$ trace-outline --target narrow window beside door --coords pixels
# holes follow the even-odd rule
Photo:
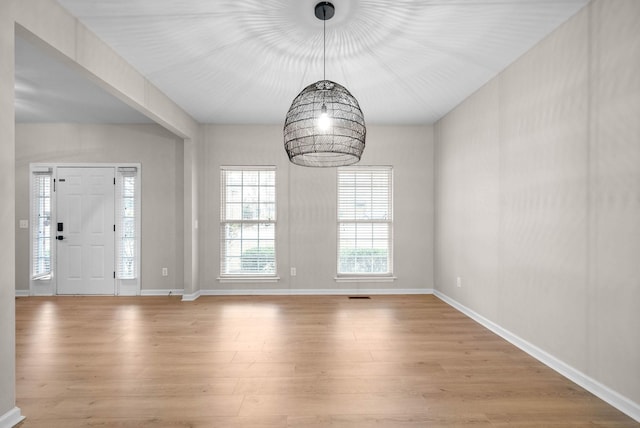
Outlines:
[[[118,169],[118,177],[117,182],[119,185],[118,193],[119,211],[119,223],[117,240],[117,279],[135,279],[137,276],[138,244],[137,229],[136,225],[137,221],[137,168],[133,167],[122,167]]]
[[[51,275],[51,213],[51,206],[52,176],[51,169],[43,172],[34,172],[32,178],[32,212],[31,216],[32,232],[32,279],[43,279]]]

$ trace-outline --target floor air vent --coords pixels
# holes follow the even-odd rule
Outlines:
[[[350,296],[347,298],[352,299],[370,299],[370,297],[368,296]]]

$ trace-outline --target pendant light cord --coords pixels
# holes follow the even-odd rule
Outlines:
[[[326,80],[326,6],[323,6],[323,80]]]

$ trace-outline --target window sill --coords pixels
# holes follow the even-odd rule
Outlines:
[[[249,276],[232,276],[228,277],[218,277],[217,280],[221,283],[275,283],[280,281],[280,277],[276,276],[263,277]]]
[[[336,282],[340,283],[341,282],[349,283],[358,282],[393,282],[398,278],[392,275],[386,276],[361,276],[353,275],[351,276],[337,276],[334,278]]]

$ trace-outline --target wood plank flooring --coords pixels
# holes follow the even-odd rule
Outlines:
[[[246,296],[242,297],[202,297],[194,302],[182,302],[179,297],[88,297],[20,298],[16,299],[17,404],[27,418],[20,428],[133,427],[369,428],[464,427],[638,427],[633,420],[540,363],[433,296],[372,296],[371,300],[351,300],[344,296],[303,296],[269,297]]]

